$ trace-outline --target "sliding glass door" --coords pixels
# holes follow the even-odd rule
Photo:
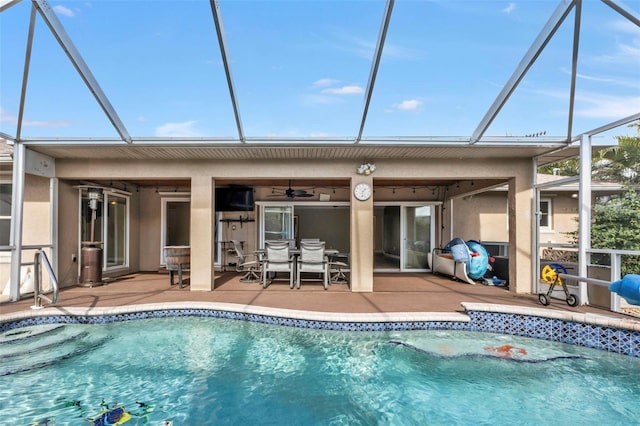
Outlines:
[[[264,248],[264,242],[271,240],[285,240],[290,241],[294,240],[294,224],[293,205],[272,205],[274,206],[265,205],[261,210],[261,219],[262,229],[260,245]]]
[[[104,271],[123,269],[129,266],[129,225],[130,221],[129,210],[129,196],[124,194],[104,191],[98,188],[93,188],[91,197],[87,188],[80,188],[80,247],[96,247],[102,249],[102,263]]]
[[[378,271],[401,272],[412,272],[428,270],[427,254],[431,251],[435,230],[432,218],[434,206],[409,203],[404,204],[384,203],[374,205],[374,270]]]
[[[402,223],[403,229],[403,250],[401,258],[402,264],[402,271],[423,270],[428,269],[427,254],[431,251],[432,243],[431,206],[404,206]]]

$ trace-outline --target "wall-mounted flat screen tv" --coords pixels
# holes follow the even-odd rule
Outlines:
[[[254,211],[254,201],[253,188],[249,187],[238,187],[235,186],[231,187],[217,187],[215,191],[215,211]]]

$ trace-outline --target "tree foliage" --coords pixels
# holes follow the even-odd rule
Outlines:
[[[595,248],[625,250],[640,250],[640,197],[633,188],[628,188],[621,198],[611,200],[607,203],[595,205],[592,217],[591,236],[591,246]],[[640,256],[622,256],[622,274],[640,274]],[[566,233],[576,245],[578,241],[578,231]]]
[[[594,157],[592,163],[592,179],[598,181],[619,183],[626,186],[625,192],[619,196],[598,198],[593,208],[591,231],[591,246],[595,248],[625,250],[640,250],[640,197],[637,192],[640,184],[640,120],[629,127],[636,127],[638,136],[617,136],[618,145],[598,152]],[[539,169],[543,173],[555,170],[556,174],[567,176],[574,176],[579,174],[579,159],[570,159],[561,162],[552,164]],[[622,256],[622,274],[640,274],[640,256]],[[567,233],[573,243],[577,244],[578,231]],[[592,262],[596,263],[599,260],[592,256]]]
[[[592,179],[597,181],[610,182],[632,185],[636,185],[640,184],[640,121],[628,126],[637,128],[637,136],[616,136],[618,144],[595,153],[592,162]],[[569,159],[543,166],[538,169],[539,173],[548,174],[557,174],[563,176],[575,176],[579,174],[579,159],[575,158]]]

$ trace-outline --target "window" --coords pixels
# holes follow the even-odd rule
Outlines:
[[[12,203],[12,186],[10,181],[6,182],[0,181],[0,246],[8,246],[10,242],[11,207]]]
[[[552,230],[552,203],[551,199],[547,198],[542,198],[544,199],[540,199],[539,206],[539,222],[541,230]]]

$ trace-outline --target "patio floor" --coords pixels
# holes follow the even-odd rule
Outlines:
[[[303,282],[301,289],[289,289],[288,280],[276,281],[264,290],[259,283],[240,283],[238,274],[232,272],[216,273],[214,291],[191,291],[186,278],[186,285],[181,289],[176,285],[170,286],[168,273],[137,273],[118,278],[102,286],[90,287],[73,286],[62,289],[56,307],[111,307],[151,303],[182,302],[221,302],[263,307],[325,312],[348,313],[435,312],[465,312],[460,302],[490,303],[541,308],[536,295],[516,295],[501,287],[465,284],[448,278],[427,273],[405,274],[374,274],[374,291],[370,293],[352,293],[347,284],[333,284],[325,291],[320,282]],[[569,307],[562,299],[552,299],[552,304],[545,309],[598,314],[629,318],[633,317],[592,306]],[[0,314],[6,314],[29,310],[35,301],[30,297],[14,303],[3,303],[0,307]]]

